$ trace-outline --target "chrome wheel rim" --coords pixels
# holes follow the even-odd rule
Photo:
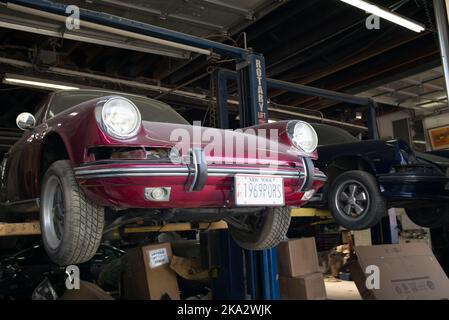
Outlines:
[[[42,203],[43,234],[48,245],[53,250],[57,249],[60,244],[64,234],[64,219],[65,215],[64,196],[61,183],[58,177],[52,175],[47,182],[45,192]]]
[[[365,186],[361,183],[355,180],[349,180],[339,186],[336,192],[336,196],[335,203],[338,210],[341,215],[351,218],[359,218],[363,216],[369,209],[370,204],[370,200],[368,191]]]

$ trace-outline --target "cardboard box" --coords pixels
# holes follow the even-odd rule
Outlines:
[[[124,271],[122,277],[123,296],[127,299],[172,300],[179,300],[180,298],[176,274],[170,267],[170,263],[172,259],[172,252],[170,243],[161,243],[137,248],[129,252],[124,258]]]
[[[322,300],[326,299],[326,292],[323,275],[320,273],[314,273],[306,275],[297,277],[285,277],[281,276],[280,279],[281,299],[286,300]]]
[[[95,284],[80,280],[80,286],[79,290],[66,290],[64,294],[62,295],[61,300],[114,300],[114,298],[102,289]]]
[[[412,244],[403,244],[372,246],[364,246],[355,248],[358,260],[350,265],[350,269],[352,277],[363,299],[392,300],[434,300],[449,299],[449,280],[430,249],[426,244],[418,243]],[[369,277],[370,286],[377,284],[373,279],[374,274],[367,274],[366,272],[369,265],[379,269],[379,288],[366,288],[367,277]]]
[[[200,258],[186,258],[175,256],[173,256],[170,264],[170,268],[183,278],[187,280],[198,281],[203,281],[209,279],[209,270],[202,268]]]
[[[302,238],[300,239],[291,239],[280,243],[278,247],[279,273],[281,276],[290,277],[295,277],[315,273],[320,271],[318,263],[318,256],[316,248],[315,239],[313,238]]]

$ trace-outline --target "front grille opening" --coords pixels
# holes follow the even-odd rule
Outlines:
[[[170,148],[160,148],[138,147],[95,147],[89,149],[89,155],[94,155],[95,161],[108,160],[159,160],[163,161],[170,160]]]

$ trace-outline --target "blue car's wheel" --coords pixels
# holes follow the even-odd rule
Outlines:
[[[406,208],[405,210],[408,216],[412,222],[419,226],[427,228],[436,228],[446,226],[449,224],[449,206],[442,206],[436,207],[410,208]]]
[[[361,230],[370,228],[377,224],[386,213],[386,202],[381,194],[375,177],[367,172],[358,170],[346,172],[340,175],[333,180],[330,185],[329,190],[328,202],[329,208],[337,223],[343,227],[352,230]]]
[[[79,187],[74,177],[72,169],[68,161],[64,160],[60,160],[53,163],[46,172],[43,179],[41,190],[40,220],[41,224],[42,239],[46,251],[51,259],[56,263],[60,265],[78,264],[90,260],[96,252],[100,244],[104,223],[104,209],[89,201]]]

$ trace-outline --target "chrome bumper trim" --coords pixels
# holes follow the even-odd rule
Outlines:
[[[80,178],[95,178],[118,177],[133,177],[156,176],[189,176],[189,167],[152,167],[130,168],[118,168],[96,169],[87,169],[84,167],[74,168],[75,177]],[[237,174],[247,174],[270,175],[282,176],[285,178],[292,178],[296,179],[306,176],[302,172],[290,170],[282,170],[259,168],[261,169],[245,168],[224,168],[210,167],[207,168],[208,176],[223,177],[233,176]]]

